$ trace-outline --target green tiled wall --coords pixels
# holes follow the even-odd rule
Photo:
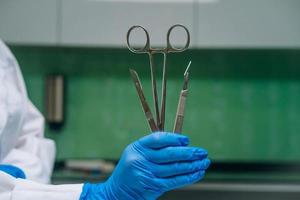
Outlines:
[[[182,74],[189,60],[192,60],[190,91],[188,98],[184,131],[191,139],[193,145],[201,146],[208,149],[212,158],[218,160],[260,161],[289,160],[300,161],[300,50],[207,50],[190,50],[186,52],[169,56],[168,70],[169,74],[167,108],[167,129],[172,130],[175,112],[177,105],[179,91],[183,80]],[[57,131],[47,128],[46,132],[48,137],[52,138],[57,142],[58,154],[58,159],[73,158],[118,158],[121,152],[127,144],[144,135],[148,134],[149,131],[128,71],[129,67],[136,69],[140,75],[148,100],[152,104],[148,60],[146,56],[133,54],[126,49],[69,48],[47,47],[19,47],[13,46],[12,48],[22,68],[30,97],[40,110],[44,113],[44,80],[47,74],[64,74],[67,79],[67,87],[66,122],[64,127]],[[158,62],[160,67],[161,57]]]

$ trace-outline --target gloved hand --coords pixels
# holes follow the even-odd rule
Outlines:
[[[10,165],[0,165],[0,171],[2,171],[16,178],[20,178],[24,179],[26,178],[25,174],[22,170],[17,167]]]
[[[182,135],[171,133],[164,133],[160,132],[149,135],[127,146],[116,168],[111,176],[105,183],[99,184],[90,184],[88,183],[84,185],[80,200],[149,200],[156,199],[164,193],[168,191],[194,183],[203,178],[205,171],[210,166],[210,161],[207,157],[207,151],[200,148],[192,147],[188,147],[189,141],[187,137]]]

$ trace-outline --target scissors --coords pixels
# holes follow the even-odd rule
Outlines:
[[[152,114],[143,92],[142,86],[137,73],[134,70],[130,69],[131,76],[133,80],[145,114],[150,127],[151,131],[163,131],[165,123],[166,99],[166,92],[167,78],[166,80],[167,72],[167,54],[170,53],[182,52],[186,50],[189,46],[190,42],[190,35],[188,29],[184,26],[180,24],[177,24],[170,27],[167,33],[167,46],[164,48],[152,48],[150,45],[150,39],[149,34],[145,28],[139,25],[132,26],[128,31],[126,36],[127,40],[127,45],[130,51],[134,53],[147,53],[149,56],[150,65],[151,79],[153,99],[156,117],[156,123]],[[163,54],[163,67],[162,86],[161,107],[161,111],[159,111],[159,106],[157,90],[155,71],[154,61],[153,54]],[[174,28],[183,28],[187,36],[185,45],[181,48],[174,47],[170,41],[170,36]],[[140,48],[134,48],[130,43],[130,35],[132,31],[138,29],[143,30],[146,36],[146,42],[144,47]],[[187,87],[188,78],[188,67],[185,73],[185,81]],[[187,89],[186,87],[186,92],[180,95],[180,99],[182,99],[182,95],[187,93]],[[182,120],[176,120],[174,130],[176,126],[176,123]]]

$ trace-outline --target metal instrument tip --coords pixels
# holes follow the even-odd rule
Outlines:
[[[186,76],[189,70],[191,63],[191,61],[189,61],[188,65],[184,73],[184,76]]]

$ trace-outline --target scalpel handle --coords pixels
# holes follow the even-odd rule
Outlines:
[[[185,107],[186,99],[188,94],[188,90],[186,89],[181,91],[179,100],[177,110],[175,121],[174,127],[173,130],[174,133],[180,133],[182,132],[184,117]]]
[[[140,101],[141,104],[145,115],[149,126],[152,132],[156,132],[160,130],[159,129],[156,124],[151,111],[149,105],[146,100],[142,87],[142,86],[137,73],[134,70],[130,69],[131,76],[133,80],[134,84],[138,94]]]

